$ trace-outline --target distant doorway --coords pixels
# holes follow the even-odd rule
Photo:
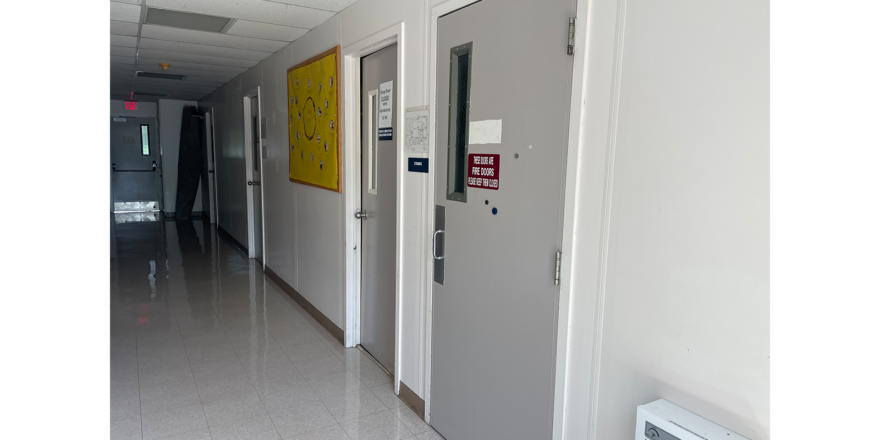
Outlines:
[[[111,212],[116,213],[162,211],[163,207],[161,170],[158,137],[155,118],[112,117],[110,122],[111,126]]]

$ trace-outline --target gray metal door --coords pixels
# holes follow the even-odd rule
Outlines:
[[[361,215],[366,214],[361,220],[362,250],[360,344],[365,349],[391,373],[395,368],[395,269],[396,255],[395,248],[397,180],[397,135],[396,117],[398,110],[393,99],[397,94],[397,74],[396,44],[362,58],[361,68],[362,82],[361,113],[362,117],[361,188]],[[387,129],[380,137],[380,101],[384,96],[391,99],[391,139],[387,139]],[[381,85],[393,80],[391,97],[383,94]]]
[[[252,200],[253,205],[254,227],[254,256],[257,261],[262,262],[263,258],[262,207],[261,174],[261,147],[259,100],[256,96],[250,98],[251,149],[252,159],[252,179],[248,184],[252,186],[253,194]]]
[[[484,0],[440,18],[438,32],[435,191],[439,227],[445,232],[435,234],[435,254],[445,266],[433,285],[433,311],[431,424],[448,440],[497,439],[545,440],[551,438],[555,331],[558,288],[554,285],[556,253],[560,247],[568,106],[570,101],[571,58],[567,56],[568,22],[575,6],[571,0],[551,0],[510,3],[502,0]]]
[[[156,211],[162,209],[161,169],[158,137],[155,118],[111,117],[111,164],[112,208],[113,212],[136,211]]]

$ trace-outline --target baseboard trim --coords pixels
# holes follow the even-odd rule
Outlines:
[[[399,398],[423,420],[425,419],[425,402],[402,381],[400,381]]]
[[[222,238],[227,240],[237,248],[244,253],[245,257],[248,258],[249,253],[247,248],[221,227],[218,225],[217,227],[218,235]]]
[[[280,287],[298,304],[336,339],[344,346],[344,331],[334,323],[284,280],[270,268],[264,265],[264,271],[267,276]]]

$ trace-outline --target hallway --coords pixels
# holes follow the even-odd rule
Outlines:
[[[111,222],[111,439],[120,439],[374,439],[437,439],[441,438],[394,394],[390,378],[357,349],[346,349],[273,282],[265,277],[259,267],[217,234],[215,227],[200,221],[169,221]]]

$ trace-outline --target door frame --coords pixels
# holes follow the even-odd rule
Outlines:
[[[208,157],[207,164],[208,168],[209,214],[209,222],[216,225],[216,171],[215,150],[214,145],[215,141],[214,126],[214,109],[212,107],[206,111],[204,120],[206,125],[205,130],[207,138],[207,145]]]
[[[263,165],[262,148],[259,148],[258,153],[260,164],[261,179],[258,194],[255,186],[249,186],[246,192],[247,196],[248,234],[248,257],[252,259],[257,257],[254,250],[256,240],[260,240],[262,244],[262,253],[261,257],[263,268],[267,265],[267,252],[265,236],[265,202],[262,177],[263,171]],[[246,181],[253,181],[253,135],[251,127],[251,117],[250,98],[257,97],[257,133],[262,147],[262,109],[261,88],[258,86],[242,94],[245,149],[246,175]],[[262,233],[260,237],[255,237],[255,214],[253,204],[256,197],[261,199],[261,213],[260,217]]]
[[[395,98],[398,110],[396,115],[398,131],[396,141],[398,153],[396,178],[397,182],[395,222],[395,318],[394,392],[399,394],[401,355],[401,305],[403,296],[401,284],[403,229],[402,183],[406,157],[404,149],[404,105],[405,85],[404,62],[404,23],[400,22],[383,30],[343,48],[341,54],[343,85],[343,118],[345,129],[343,133],[343,156],[349,158],[343,163],[344,195],[345,263],[345,294],[344,321],[345,347],[354,347],[360,343],[361,257],[358,247],[361,243],[360,220],[353,217],[360,205],[361,187],[361,120],[360,116],[361,84],[360,62],[362,57],[397,43],[397,89]]]

